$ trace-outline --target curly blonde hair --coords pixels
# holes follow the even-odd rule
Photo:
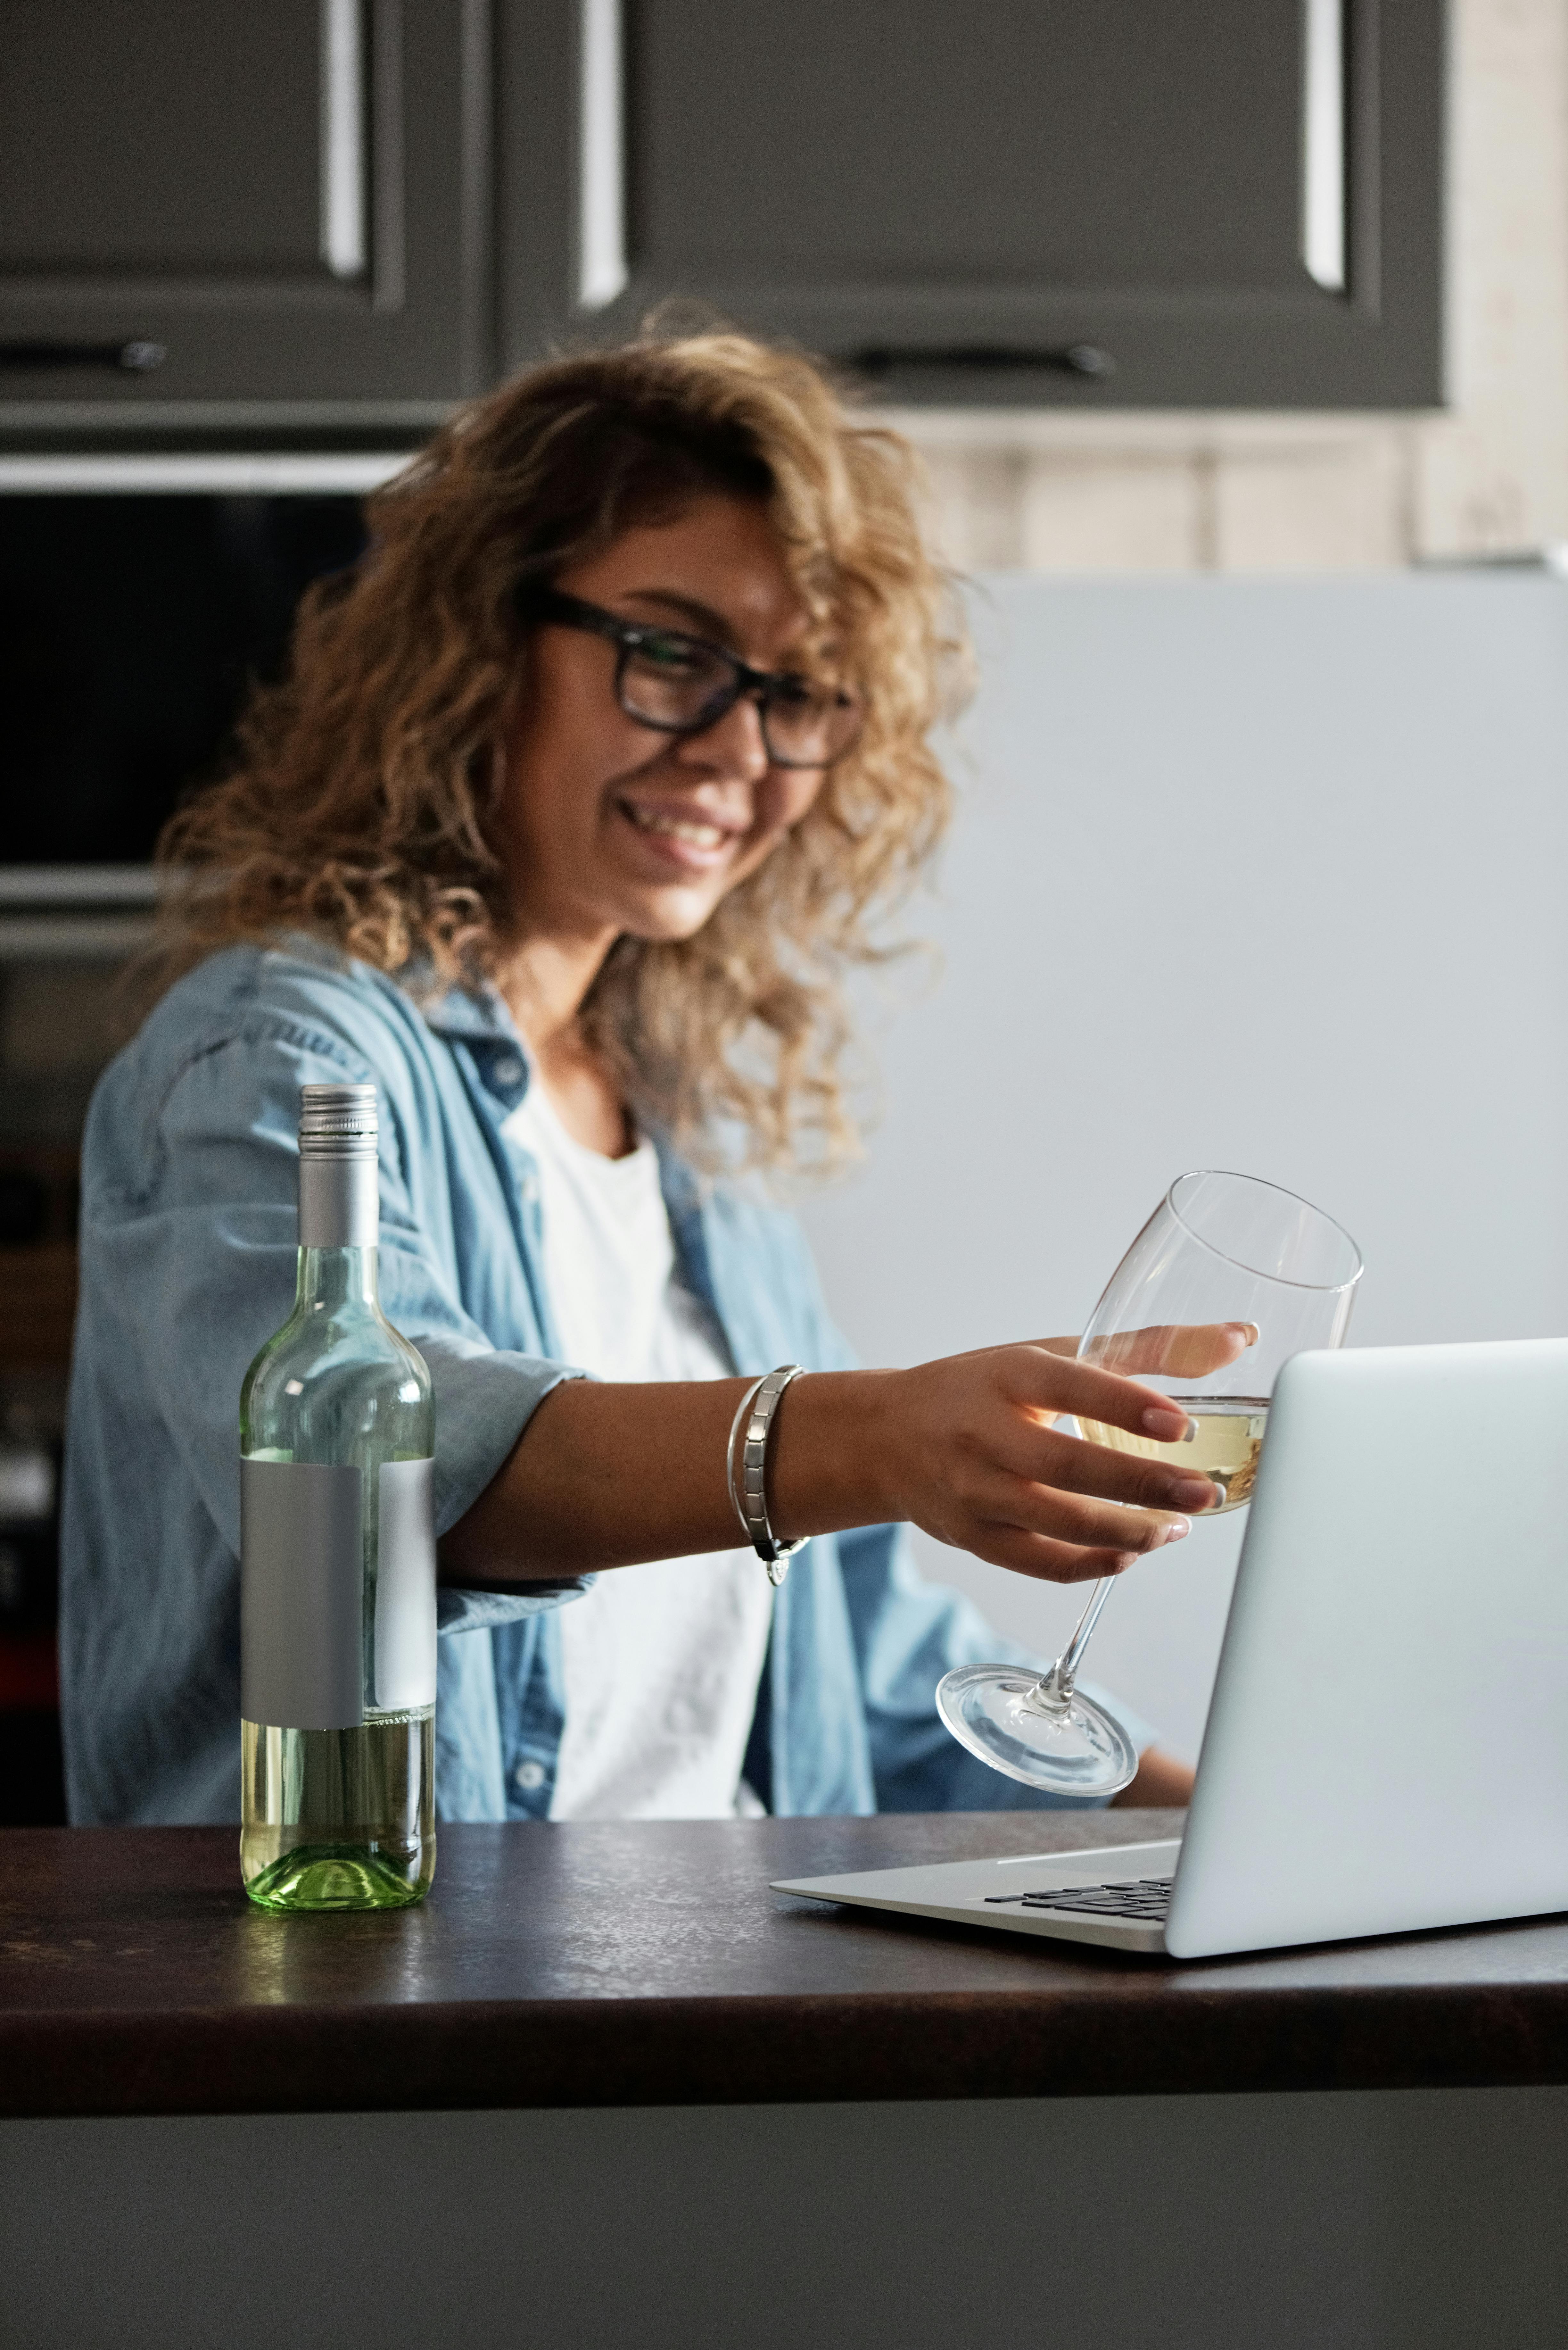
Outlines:
[[[909,884],[944,829],[950,790],[929,739],[961,674],[962,645],[946,581],[921,545],[914,456],[898,436],[857,418],[822,369],[804,355],[731,332],[708,332],[560,359],[536,367],[460,411],[369,504],[369,551],[352,575],[317,585],[302,606],[286,676],[254,694],[240,725],[234,769],[174,815],[158,847],[166,895],[142,989],[151,995],[219,946],[304,930],[415,987],[482,986],[504,957],[511,917],[493,836],[502,741],[527,680],[527,593],[636,524],[669,518],[713,491],[762,503],[814,625],[867,698],[866,726],[798,826],[691,938],[675,944],[620,939],[584,1003],[582,1026],[642,1118],[663,1128],[696,1162],[784,1166],[832,1161],[854,1143],[844,1075],[846,969],[877,957],[877,920]]]

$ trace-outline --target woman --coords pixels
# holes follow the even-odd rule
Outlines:
[[[852,420],[808,361],[726,335],[569,359],[535,370],[461,414],[372,505],[369,556],[307,601],[288,679],[252,707],[234,772],[169,827],[160,1001],[99,1085],[84,1146],[83,1298],[73,1378],[63,1618],[65,1716],[75,1818],[214,1821],[237,1814],[237,1395],[246,1361],[290,1310],[299,1086],[374,1081],[381,1097],[381,1289],[386,1312],[430,1362],[438,1406],[437,1506],[443,1575],[436,1796],[445,1818],[709,1815],[760,1802],[781,1813],[1026,1804],[1043,1800],[971,1761],[940,1729],[931,1692],[952,1663],[1007,1649],[964,1603],[913,1575],[901,1520],[1014,1571],[1067,1580],[1102,1575],[1172,1539],[1216,1496],[1207,1480],[1055,1434],[1063,1411],[1172,1438],[1184,1421],[1150,1389],[1074,1362],[1071,1340],[1009,1346],[898,1373],[854,1370],[823,1312],[799,1234],[733,1176],[834,1149],[844,1139],[836,977],[940,832],[946,791],[928,743],[944,659],[939,579],[920,548],[901,444]],[[732,1418],[753,1377],[791,1361],[807,1367],[778,1402],[764,1502],[773,1539],[812,1537],[777,1596],[738,1523],[726,1476]],[[1131,1798],[1179,1801],[1188,1774],[1152,1749]]]

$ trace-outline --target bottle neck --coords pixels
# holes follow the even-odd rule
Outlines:
[[[303,1251],[373,1251],[379,1237],[379,1171],[374,1148],[352,1143],[334,1151],[302,1146],[299,1166],[298,1243]]]
[[[296,1310],[332,1313],[357,1306],[379,1311],[378,1252],[375,1247],[316,1247],[301,1246],[298,1252],[298,1275]]]

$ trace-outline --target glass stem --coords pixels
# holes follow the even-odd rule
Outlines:
[[[1074,1692],[1075,1673],[1116,1579],[1106,1576],[1096,1585],[1067,1646],[1047,1673],[1042,1679],[1032,1695],[1052,1709],[1061,1709],[1070,1702]]]

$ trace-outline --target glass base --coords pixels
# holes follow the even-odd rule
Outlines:
[[[947,1730],[970,1752],[991,1767],[1027,1785],[1064,1796],[1096,1798],[1112,1795],[1130,1783],[1137,1770],[1137,1752],[1121,1725],[1105,1710],[1075,1690],[1067,1700],[1052,1702],[1040,1697],[1041,1678],[1019,1667],[982,1663],[956,1669],[946,1676],[937,1690],[937,1709]]]
[[[251,1901],[273,1912],[364,1910],[402,1908],[421,1900],[429,1888],[432,1872],[416,1867],[411,1874],[407,1853],[398,1859],[381,1852],[373,1842],[331,1844],[317,1843],[294,1846],[247,1881],[245,1889]]]

